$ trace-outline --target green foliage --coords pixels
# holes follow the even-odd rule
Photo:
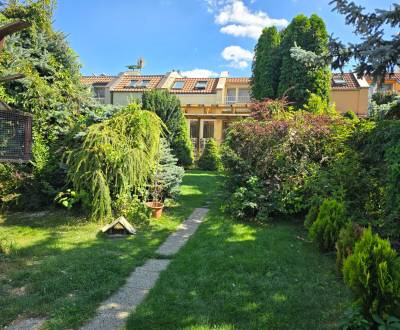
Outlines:
[[[68,189],[64,192],[59,192],[56,197],[55,200],[56,203],[70,210],[78,204],[80,204],[86,209],[90,208],[90,201],[88,193],[84,191],[78,192],[74,191],[70,189]]]
[[[335,106],[329,105],[329,103],[322,99],[322,97],[313,93],[310,93],[307,102],[304,106],[304,110],[305,110],[314,114],[321,115],[334,115],[336,112]]]
[[[343,263],[346,258],[353,253],[354,248],[356,243],[360,238],[363,232],[363,229],[364,228],[355,223],[349,222],[340,230],[338,239],[336,245],[336,262],[337,268],[340,272],[342,269]]]
[[[256,177],[250,177],[243,185],[237,188],[230,198],[227,204],[223,208],[230,213],[233,217],[244,220],[253,220],[257,218],[257,220],[264,221],[268,220],[268,214],[264,209],[266,206],[262,188],[260,182],[260,180]]]
[[[307,195],[308,183],[321,166],[326,166],[327,160],[344,148],[344,142],[347,138],[352,128],[340,118],[313,115],[309,113],[295,112],[271,117],[263,121],[248,119],[234,123],[230,126],[223,148],[223,156],[224,168],[227,172],[232,192],[243,185],[250,177],[255,176],[259,178],[265,199],[265,210],[270,213],[295,214],[309,208],[311,197]]]
[[[361,308],[352,306],[348,309],[345,312],[341,321],[339,325],[341,330],[367,330],[371,329],[371,322],[365,318],[362,312]]]
[[[255,54],[252,69],[251,91],[252,97],[256,100],[263,100],[267,98],[271,99],[276,97],[277,90],[279,82],[279,77],[281,61],[279,56],[280,34],[274,25],[273,27],[265,28],[259,38],[255,48]]]
[[[381,239],[377,234],[373,234],[371,228],[364,230],[361,240],[355,244],[354,253],[344,261],[343,270],[344,279],[346,283],[354,292],[365,314],[370,316],[376,314],[381,317],[385,318],[389,315],[400,316],[400,260],[396,253],[391,247],[389,241]]]
[[[311,229],[310,228],[317,219],[318,217],[320,207],[319,203],[314,203],[309,209],[306,215],[304,223],[304,227],[307,229]]]
[[[91,206],[91,217],[101,220],[112,216],[111,200],[114,196],[140,192],[146,185],[153,172],[156,161],[161,131],[163,126],[161,120],[153,113],[136,109],[132,111],[127,109],[112,118],[90,126],[82,144],[74,150],[66,154],[66,161],[68,168],[68,178],[75,191],[86,191],[90,196],[92,201]]]
[[[278,96],[288,95],[289,101],[294,102],[298,109],[308,102],[311,92],[322,99],[323,103],[328,104],[329,100],[331,73],[329,66],[325,65],[316,67],[307,67],[301,62],[292,57],[291,50],[296,45],[303,49],[314,53],[320,55],[328,53],[328,35],[323,19],[314,14],[308,18],[303,15],[296,16],[288,26],[283,34],[280,50],[282,61],[278,91]]]
[[[137,195],[130,196],[129,194],[124,194],[122,195],[117,195],[114,203],[113,204],[113,208],[117,216],[124,216],[129,222],[134,224],[138,226],[148,224],[150,219],[151,211],[146,205],[144,201],[141,201]]]
[[[393,316],[388,316],[385,321],[380,317],[377,315],[375,314],[371,316],[378,327],[378,330],[396,330],[400,329],[400,319],[397,318]]]
[[[394,101],[398,95],[395,91],[376,91],[372,96],[372,101],[374,101],[377,105],[381,105],[390,103]]]
[[[380,104],[374,101],[375,100],[371,101],[369,108],[369,116],[377,120],[392,119],[396,119],[396,120],[400,119],[400,95],[396,95],[388,103],[384,103]]]
[[[384,9],[377,8],[372,12],[366,12],[364,7],[348,0],[331,0],[329,3],[334,5],[334,10],[340,14],[345,15],[345,25],[354,25],[354,33],[359,36],[359,42],[353,43],[346,45],[339,41],[332,38],[330,44],[331,56],[330,60],[334,69],[340,68],[341,70],[352,58],[357,63],[356,68],[356,72],[359,76],[372,75],[375,80],[383,79],[387,73],[392,73],[399,63],[400,53],[400,47],[398,47],[400,39],[399,34],[393,34],[392,31],[398,31],[400,26],[400,12],[398,3],[394,3],[390,8]]]
[[[180,186],[184,173],[184,169],[177,165],[177,158],[173,156],[172,151],[166,139],[161,139],[160,149],[158,157],[158,164],[155,171],[155,174],[152,180],[154,185],[157,185],[158,198],[163,201],[167,198],[171,198],[175,199],[178,195],[180,190]],[[150,192],[155,190],[150,187]],[[152,195],[153,199],[156,197]]]
[[[198,165],[200,169],[212,171],[218,171],[222,169],[222,165],[219,147],[215,139],[208,139],[205,146],[204,150],[198,162]]]
[[[28,165],[10,165],[14,173],[20,173],[20,178],[14,187],[15,193],[15,199],[9,201],[8,206],[29,209],[36,209],[47,205],[52,202],[57,190],[62,189],[65,184],[66,174],[60,164],[60,160],[65,147],[65,139],[70,130],[82,116],[80,110],[90,103],[90,95],[80,82],[80,65],[76,55],[69,46],[63,33],[54,30],[52,26],[52,17],[55,1],[8,1],[1,4],[0,24],[20,20],[24,20],[30,23],[30,27],[20,32],[7,37],[6,46],[0,57],[0,75],[20,73],[24,74],[26,78],[4,83],[0,88],[0,98],[15,108],[33,114],[33,162]]]
[[[178,159],[179,164],[186,167],[192,165],[194,159],[193,152],[193,146],[189,136],[189,132],[187,123],[181,108],[180,101],[175,95],[171,94],[168,91],[153,90],[147,91],[142,94],[142,108],[146,110],[155,112],[161,119],[166,126],[168,131],[166,136],[175,155]]]
[[[318,216],[316,220],[311,226],[309,230],[309,234],[311,239],[317,243],[321,251],[331,251],[335,248],[335,244],[338,239],[340,230],[345,226],[347,222],[347,218],[344,204],[333,199],[326,199],[322,204],[319,211]]]
[[[343,114],[343,118],[344,117],[356,123],[359,122],[359,119],[355,112],[351,110],[347,111]]]

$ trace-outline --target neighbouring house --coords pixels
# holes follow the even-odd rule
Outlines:
[[[126,105],[141,98],[143,91],[151,89],[167,90],[176,95],[179,99],[190,129],[190,135],[197,149],[202,149],[207,138],[213,138],[220,142],[224,139],[225,132],[230,122],[236,119],[250,116],[250,77],[235,78],[229,77],[227,72],[222,72],[219,78],[185,78],[176,70],[163,75],[142,75],[139,70],[131,70],[116,76],[109,76],[103,75],[82,77],[82,83],[92,86],[94,98],[105,104]],[[334,74],[332,80],[331,98],[339,112],[353,111],[360,116],[366,116],[368,107],[368,91],[369,85],[365,79],[359,79],[352,73]]]
[[[364,78],[359,79],[355,73],[335,73],[332,75],[331,88],[331,102],[335,103],[337,112],[343,113],[350,110],[356,113],[358,116],[363,117],[367,116],[368,112],[369,96],[369,85],[366,79]]]
[[[372,77],[368,76],[367,75],[366,79],[370,85],[370,95],[378,91],[384,92],[389,91],[398,92],[396,93],[400,94],[400,72],[396,72],[392,74],[387,74],[384,79],[383,82],[379,82],[378,84],[373,81]]]

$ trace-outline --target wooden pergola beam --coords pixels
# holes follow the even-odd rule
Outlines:
[[[31,24],[27,22],[23,21],[14,21],[16,22],[9,23],[2,26],[0,26],[0,52],[4,47],[4,45],[5,37],[12,34],[22,30],[30,26]]]

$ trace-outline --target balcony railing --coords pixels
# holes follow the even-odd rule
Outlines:
[[[249,95],[244,95],[240,96],[226,96],[225,103],[228,104],[243,104],[250,103],[251,100]]]

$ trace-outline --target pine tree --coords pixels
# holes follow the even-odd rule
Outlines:
[[[291,102],[292,101],[298,108],[307,102],[310,94],[313,93],[317,95],[327,103],[329,99],[330,81],[331,76],[329,66],[325,64],[316,68],[307,66],[302,62],[295,59],[292,55],[292,47],[297,46],[304,50],[309,51],[317,55],[326,54],[328,51],[328,36],[325,25],[322,19],[316,15],[313,15],[309,18],[303,15],[298,15],[292,21],[286,29],[284,33],[280,49],[280,53],[282,58],[282,64],[278,92],[278,96],[282,96],[286,94]]]
[[[252,97],[257,100],[262,100],[266,98],[275,98],[279,81],[280,69],[281,62],[279,54],[280,38],[280,34],[276,28],[277,27],[270,27],[264,29],[259,39],[255,48],[255,55],[253,63],[251,86]]]
[[[375,80],[383,79],[387,73],[393,73],[396,67],[400,66],[400,33],[398,33],[400,26],[400,4],[394,2],[389,10],[377,9],[373,12],[369,13],[364,12],[364,8],[348,0],[333,0],[329,3],[335,6],[333,10],[341,14],[346,16],[346,25],[352,25],[356,28],[354,32],[359,36],[361,42],[352,44],[346,46],[336,39],[331,39],[330,48],[332,56],[331,59],[333,68],[340,68],[353,58],[357,61],[356,71],[360,77],[366,74],[372,75]],[[390,34],[391,38],[387,38]]]

